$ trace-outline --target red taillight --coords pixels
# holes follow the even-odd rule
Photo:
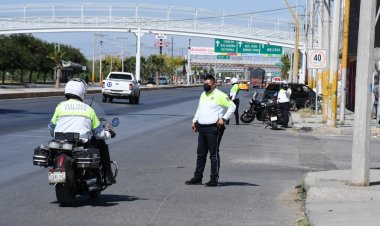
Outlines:
[[[129,89],[132,90],[133,88],[133,84],[131,82],[129,85]]]
[[[106,87],[105,86],[105,81],[103,79],[102,84],[102,88]]]
[[[61,155],[57,157],[57,168],[64,168],[65,156],[66,155]]]

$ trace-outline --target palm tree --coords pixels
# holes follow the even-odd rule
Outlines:
[[[54,72],[55,84],[55,88],[58,89],[60,88],[60,81],[62,74],[62,60],[65,55],[65,52],[61,51],[54,51],[49,54],[49,58],[55,62]]]

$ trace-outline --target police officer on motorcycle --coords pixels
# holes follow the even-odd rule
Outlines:
[[[104,172],[106,176],[106,184],[110,185],[116,182],[112,172],[109,152],[108,147],[104,140],[116,137],[114,131],[110,128],[105,128],[100,122],[94,110],[90,106],[83,102],[87,89],[87,83],[81,79],[72,79],[65,85],[65,96],[68,100],[59,103],[55,110],[54,114],[48,126],[51,137],[54,137],[55,132],[70,132],[79,133],[80,137],[85,147],[95,147],[99,149],[101,157],[101,163],[104,169]]]

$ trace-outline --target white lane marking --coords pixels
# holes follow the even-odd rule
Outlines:
[[[30,135],[16,134],[11,135],[14,137],[28,137],[43,138],[49,138],[49,137],[45,135],[46,136],[40,136]]]

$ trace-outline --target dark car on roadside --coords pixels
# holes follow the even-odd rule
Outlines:
[[[290,97],[290,109],[292,110],[296,110],[296,109],[305,107],[305,102],[310,99],[315,98],[315,93],[311,88],[304,84],[292,83],[288,83],[288,86],[292,89],[292,93]],[[266,88],[264,92],[263,99],[265,101],[272,99],[273,99],[274,95],[280,90],[281,83],[270,83]]]
[[[147,79],[147,83],[146,84],[156,85],[156,82],[154,78],[152,77],[151,77]]]

